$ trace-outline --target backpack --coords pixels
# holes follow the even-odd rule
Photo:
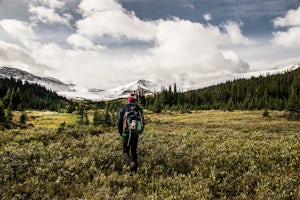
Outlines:
[[[126,104],[125,111],[123,121],[123,131],[129,130],[128,131],[131,136],[131,133],[138,134],[143,130],[143,125],[144,127],[141,111],[137,104],[128,104],[127,106]]]

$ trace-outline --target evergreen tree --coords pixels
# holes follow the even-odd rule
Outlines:
[[[21,125],[25,125],[26,123],[27,116],[25,112],[23,111],[20,117],[19,122]]]
[[[170,92],[170,87],[167,89],[162,87],[162,91],[152,96],[148,96],[146,99],[147,108],[157,112],[159,108],[163,109],[170,108],[174,110],[177,108],[181,107],[185,104],[189,104],[189,108],[200,109],[227,109],[225,105],[229,104],[235,109],[247,109],[251,110],[260,109],[268,110],[271,109],[282,110],[286,108],[287,100],[290,94],[288,93],[290,85],[294,84],[296,96],[300,97],[300,67],[299,69],[281,74],[256,77],[252,77],[249,79],[243,79],[231,81],[201,89],[187,92],[177,91],[176,85],[174,84],[173,92]],[[175,107],[171,105],[176,105]]]
[[[82,125],[83,123],[84,125],[84,119],[85,113],[84,108],[82,104],[80,104],[78,110],[78,123]]]
[[[173,96],[172,101],[172,105],[177,105],[178,102],[177,97],[178,99],[177,94],[177,87],[176,83],[174,83],[173,90]]]
[[[93,125],[95,126],[99,126],[101,122],[100,115],[99,116],[99,111],[98,110],[94,110],[93,119]]]
[[[145,95],[139,95],[139,100],[140,104],[144,107],[146,106],[146,100]],[[119,106],[118,105],[118,107],[119,107]]]
[[[298,96],[296,94],[295,90],[294,85],[292,85],[291,90],[291,91],[287,104],[286,110],[288,113],[288,117],[295,120],[296,118],[297,120],[300,116],[300,104]]]
[[[111,119],[108,108],[108,103],[106,106],[104,117],[104,125],[109,126],[111,126],[112,122],[111,124]]]
[[[6,111],[6,117],[7,123],[11,123],[13,117],[11,107],[9,106]]]
[[[1,100],[0,103],[0,123],[3,123],[3,125],[6,121],[5,111],[4,106]]]
[[[66,112],[69,113],[73,113],[76,109],[74,105],[72,104],[68,104],[66,107]]]
[[[248,109],[249,103],[248,104],[248,100],[249,99],[245,98],[241,106],[243,110]]]
[[[12,92],[11,88],[8,88],[8,89],[5,96],[3,98],[3,103],[5,107],[8,107],[9,103],[10,104],[12,96]]]
[[[18,106],[21,102],[21,96],[20,89],[18,86],[17,90],[15,90],[12,96],[12,100],[10,101],[12,101],[13,109],[16,110],[17,110]]]
[[[230,111],[230,112],[234,111],[234,103],[232,99],[233,98],[230,98],[227,103],[226,106],[226,110]]]
[[[263,104],[264,110],[263,115],[264,117],[268,117],[269,115],[268,108],[269,110],[270,106],[268,102],[268,95],[266,90],[264,91],[263,100]]]
[[[162,112],[162,108],[159,98],[158,94],[155,100],[154,105],[152,107],[152,111],[155,113],[161,113]]]

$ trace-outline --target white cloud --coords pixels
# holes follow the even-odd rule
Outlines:
[[[97,46],[93,44],[93,42],[89,39],[79,34],[74,34],[72,35],[67,38],[67,42],[77,48],[89,49],[93,49],[95,50],[100,49],[98,50],[105,49],[105,47],[100,45],[97,45]]]
[[[206,14],[204,14],[203,17],[206,21],[211,21],[212,20],[212,16],[208,13]]]
[[[290,48],[300,48],[300,42],[299,38],[300,32],[300,7],[297,8],[299,9],[293,10],[289,10],[286,15],[282,18],[281,16],[277,18],[273,21],[274,27],[290,27],[285,31],[278,31],[273,33],[273,38],[271,41],[271,43],[281,47]]]
[[[225,22],[222,26],[225,30],[227,33],[227,41],[233,44],[251,45],[254,45],[255,43],[255,41],[251,40],[243,35],[240,28],[243,24],[230,21]]]
[[[273,44],[284,47],[289,48],[300,48],[300,38],[299,40],[300,32],[300,27],[291,27],[285,32],[277,32],[273,33],[274,37],[272,41]]]
[[[12,44],[4,42],[0,40],[0,66],[8,66],[19,67],[23,69],[24,70],[28,70],[37,74],[42,74],[46,70],[51,70],[51,68],[44,64],[39,63],[30,55],[31,54],[17,45]]]
[[[279,17],[274,20],[273,23],[275,27],[282,27],[299,26],[300,24],[300,7],[299,5],[298,9],[294,10],[289,10],[284,17]]]
[[[2,19],[4,20],[0,20],[0,32],[1,30],[5,32],[11,37],[18,40],[20,42],[25,45],[29,45],[29,44],[31,41],[36,39],[36,36],[34,32],[27,22],[11,19]]]
[[[248,70],[249,66],[238,57],[238,55],[231,51],[230,53],[225,53],[219,49],[219,45],[221,45],[224,37],[218,27],[211,26],[205,27],[201,24],[179,19],[176,19],[165,21],[160,21],[157,25],[157,31],[155,35],[156,40],[156,45],[141,55],[133,56],[127,67],[133,67],[141,74],[151,75],[155,74],[155,76],[163,80],[168,80],[172,85],[172,82],[182,83],[193,77],[198,77],[202,74],[211,73],[231,73],[244,72]]]
[[[91,15],[92,15],[95,13],[104,11],[109,10],[122,10],[122,6],[114,0],[103,0],[99,1],[91,0],[82,0],[80,4],[79,5],[80,10],[81,8],[81,12],[85,17]]]
[[[67,13],[63,13],[65,2],[58,0],[30,0],[28,6],[28,12],[32,14],[30,17],[30,20],[35,23],[40,22],[47,24],[50,23],[50,24],[57,23],[65,25],[71,27],[69,22],[72,18],[71,14]]]
[[[229,65],[231,70],[229,71],[232,72],[237,72],[235,73],[243,72],[247,71],[249,68],[249,64],[241,60],[241,58],[234,52],[230,50],[225,50],[227,51],[221,51],[223,57],[226,61],[226,63],[223,63]]]
[[[49,75],[88,87],[108,88],[140,78],[157,77],[170,82],[187,80],[191,78],[196,79],[201,75],[209,73],[227,73],[246,72],[249,67],[236,53],[227,48],[232,44],[252,44],[251,40],[242,35],[239,24],[229,23],[224,25],[226,32],[222,32],[218,26],[206,25],[176,18],[165,20],[147,21],[139,18],[132,12],[128,12],[115,0],[81,0],[79,7],[83,18],[76,22],[76,32],[71,34],[66,40],[73,48],[63,47],[52,42],[34,41],[27,48],[25,54],[31,57],[21,56],[14,59],[26,63],[34,62],[37,67],[41,62],[54,69]],[[67,18],[55,11],[61,8],[60,1],[52,5],[44,3],[49,1],[38,1],[30,9],[31,13],[39,20],[48,23],[69,23]],[[125,36],[128,42],[146,41],[154,45],[136,49],[126,46],[121,48],[108,46],[105,48],[99,44],[99,37],[108,36],[123,40]],[[32,34],[27,40],[33,40],[35,34],[28,24],[24,24]],[[19,32],[15,31],[5,31],[11,34],[15,34],[15,37],[25,37],[24,35],[18,36]],[[11,49],[18,53],[20,49]]]
[[[62,16],[61,16],[57,13],[56,13],[54,9],[48,8],[41,6],[37,7],[32,5],[30,5],[28,11],[34,15],[32,17],[31,15],[31,20],[35,22],[39,21],[47,24],[48,23],[58,23],[70,26],[69,24],[70,18],[71,20],[71,15],[67,14],[65,14]]]
[[[59,8],[63,8],[65,6],[65,2],[61,0],[29,0],[31,4],[38,5],[42,5],[49,8],[55,9]]]
[[[91,37],[95,37],[99,36],[108,35],[115,37],[119,37],[124,36],[130,39],[147,40],[152,40],[155,26],[153,22],[143,21],[136,17],[134,13],[130,13],[125,10],[118,4],[111,0],[98,1],[90,0],[83,0],[79,6],[81,9],[82,15],[86,17],[81,20],[77,21],[77,32],[83,35]]]
[[[184,73],[188,71],[201,72],[214,71],[217,66],[214,61],[216,56],[220,58],[218,51],[218,46],[222,40],[222,35],[217,27],[205,27],[201,24],[178,19],[172,19],[174,20],[160,21],[157,27],[157,31],[155,36],[156,40],[156,46],[151,50],[153,57],[152,59],[156,62],[154,66],[156,66],[167,71],[171,70],[174,73]]]

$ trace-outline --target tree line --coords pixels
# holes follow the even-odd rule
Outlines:
[[[236,110],[261,110],[265,109],[278,110],[286,110],[294,114],[300,112],[300,67],[296,70],[292,71],[287,71],[281,74],[270,75],[239,79],[215,85],[201,89],[184,92],[178,90],[176,85],[162,88],[162,92],[146,97],[142,97],[141,102],[144,107],[158,113],[164,110],[171,110],[184,112],[188,112],[191,110],[209,110],[213,109],[220,110],[227,110],[231,111]]]
[[[201,89],[184,92],[178,88],[175,82],[173,86],[163,87],[161,91],[149,96],[145,96],[141,94],[137,94],[139,101],[143,108],[158,113],[166,110],[177,111],[184,113],[193,110],[226,110],[230,111],[239,110],[264,110],[264,115],[268,115],[267,110],[286,110],[290,118],[296,119],[300,119],[300,67],[296,70],[292,71],[287,71],[281,74],[270,75],[233,80]],[[99,102],[84,101],[72,101],[60,96],[56,93],[36,84],[32,84],[11,78],[0,79],[0,125],[11,121],[12,117],[12,110],[22,111],[30,109],[56,111],[60,112],[62,110],[71,113],[76,112],[78,115],[78,120],[79,124],[87,125],[91,123],[87,115],[92,115],[92,124],[96,126],[101,125],[115,126],[117,119],[117,112],[125,102],[121,99],[111,101],[107,102],[103,101]],[[22,114],[20,118],[20,124],[25,122],[26,116]]]
[[[7,79],[9,78],[0,79],[0,99],[3,103],[5,107],[9,106],[14,110],[35,109],[39,110],[43,110],[60,111],[61,108],[65,108],[69,102],[66,98],[59,96],[56,92],[48,90],[44,87],[37,84],[33,84],[28,82],[22,82],[22,80],[17,80],[13,78]]]
[[[30,109],[41,110],[62,111],[60,110],[65,108],[71,102],[65,98],[60,96],[56,93],[54,91],[50,91],[43,87],[37,84],[32,84],[27,82],[23,82],[22,80],[11,78],[1,78],[0,81],[0,125],[9,126],[11,125],[12,115],[12,111],[22,111]],[[23,113],[20,118],[20,122],[23,123],[25,122],[25,114]]]

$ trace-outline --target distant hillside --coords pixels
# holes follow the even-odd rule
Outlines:
[[[26,82],[34,84],[35,83],[39,85],[44,86],[46,89],[56,91],[54,92],[65,91],[73,91],[74,84],[66,84],[62,82],[61,81],[51,77],[41,77],[20,69],[2,66],[1,68],[0,66],[0,78],[11,78],[11,77],[17,80],[21,80],[23,83]]]
[[[161,93],[147,97],[144,105],[145,107],[153,110],[160,111],[163,109],[169,109],[180,110],[184,109],[188,110],[193,109],[197,110],[216,109],[232,110],[237,109],[245,110],[262,109],[267,109],[282,110],[286,109],[290,97],[293,90],[299,101],[300,95],[300,68],[298,68],[293,70],[282,73],[271,75],[239,79],[201,89],[185,92],[177,92],[176,85],[172,88],[164,89]]]
[[[59,111],[60,109],[65,107],[68,102],[66,98],[59,96],[54,92],[48,90],[44,87],[37,84],[31,84],[27,82],[23,82],[23,81],[19,79],[17,80],[13,78],[0,78],[0,101],[1,99],[5,107],[10,106],[12,110],[30,109],[34,109],[43,110],[43,109]]]

